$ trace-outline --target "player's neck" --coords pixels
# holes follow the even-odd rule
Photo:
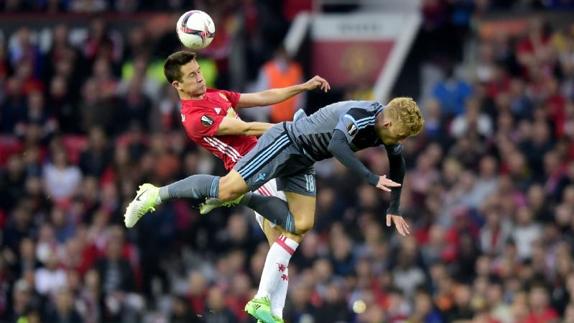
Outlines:
[[[384,124],[384,118],[383,113],[381,113],[377,115],[375,125],[375,131],[377,134],[377,135],[383,142],[386,141],[386,128]]]
[[[181,93],[180,91],[179,96],[180,100],[199,100],[204,98],[205,94],[205,93],[198,95],[196,95],[192,96],[185,93]]]

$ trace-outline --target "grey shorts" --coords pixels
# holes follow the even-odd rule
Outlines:
[[[255,191],[271,179],[276,178],[277,185],[277,189],[281,191],[292,192],[309,196],[314,196],[316,195],[314,162],[302,154],[294,145],[290,139],[285,129],[283,124],[277,124],[271,128],[260,137],[256,146],[238,161],[234,168],[240,174],[247,184],[250,191]]]

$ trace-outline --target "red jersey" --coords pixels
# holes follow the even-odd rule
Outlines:
[[[226,169],[232,169],[236,162],[256,145],[258,139],[254,136],[234,135],[217,136],[216,133],[223,118],[227,116],[232,117],[239,118],[234,109],[239,101],[240,94],[236,92],[212,89],[208,89],[202,99],[181,100],[181,111],[182,123],[189,138],[222,160]]]

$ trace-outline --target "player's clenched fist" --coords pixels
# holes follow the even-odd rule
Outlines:
[[[303,84],[308,91],[313,90],[319,88],[325,92],[329,91],[331,87],[330,86],[330,85],[325,79],[317,75],[312,78]]]

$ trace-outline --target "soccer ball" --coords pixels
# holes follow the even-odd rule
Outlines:
[[[176,28],[179,39],[184,46],[191,49],[196,50],[202,49],[208,46],[212,41],[215,35],[215,25],[211,17],[205,12],[198,10],[190,10],[192,11],[185,12],[178,20]]]

